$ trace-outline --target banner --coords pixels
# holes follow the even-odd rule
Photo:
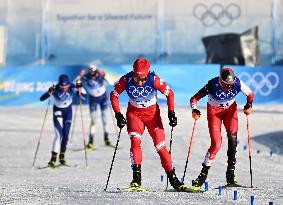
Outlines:
[[[47,91],[49,87],[58,82],[59,75],[63,74],[67,74],[71,81],[76,77],[81,69],[87,70],[85,65],[79,65],[77,66],[61,66],[15,67],[7,67],[0,70],[0,106],[41,106],[44,104],[38,100],[42,94]],[[163,81],[167,82],[170,88],[174,91],[175,97],[175,104],[189,106],[189,99],[211,79],[219,75],[219,65],[164,65],[152,64],[151,68]],[[255,98],[254,103],[283,103],[283,86],[279,79],[283,79],[283,67],[256,67],[256,68],[240,66],[230,66],[235,70],[235,74],[244,82],[248,85],[255,94]],[[118,65],[114,66],[101,66],[98,68],[105,71],[107,76],[113,81],[117,82],[121,76],[132,70],[132,65]],[[236,98],[237,104],[246,104],[246,98],[244,94],[239,93]],[[120,104],[125,106],[128,102],[128,97],[125,91],[119,98]],[[158,92],[158,99],[160,104],[167,102],[165,96]],[[207,97],[205,97],[198,103],[201,105],[206,105]],[[114,87],[106,84],[108,95]]]

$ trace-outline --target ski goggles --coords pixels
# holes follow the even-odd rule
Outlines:
[[[137,82],[145,82],[147,79],[147,77],[142,78],[138,77],[134,77],[134,80]]]
[[[69,88],[70,86],[70,84],[66,85],[59,85],[59,88],[63,90],[65,90]]]

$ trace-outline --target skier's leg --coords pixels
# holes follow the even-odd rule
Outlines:
[[[133,175],[133,179],[131,183],[132,188],[133,187],[142,185],[141,184],[141,168],[142,158],[141,141],[141,137],[144,131],[144,124],[139,117],[128,111],[126,116],[127,120],[127,130],[130,137],[131,142],[130,155],[132,165]]]
[[[207,110],[207,114],[208,126],[211,140],[211,144],[207,152],[203,163],[202,164],[202,169],[199,175],[195,181],[194,182],[194,186],[198,187],[202,186],[206,179],[208,174],[208,171],[212,164],[219,149],[220,149],[222,141],[221,134],[221,115],[220,110],[216,109],[213,107],[208,105]]]
[[[91,121],[90,126],[89,137],[89,141],[87,145],[86,144],[87,149],[93,149],[93,142],[94,138],[95,128],[97,121],[97,111],[98,103],[92,98],[90,98],[89,102],[89,106]]]
[[[165,138],[164,129],[162,126],[162,125],[157,127],[153,126],[154,123],[150,124],[147,125],[147,126],[149,133],[151,136],[156,150],[160,157],[161,162],[162,166],[166,172],[169,172],[173,170],[173,166],[171,156],[168,151],[167,152]]]
[[[159,107],[157,107],[152,119],[148,120],[147,119],[146,126],[151,136],[156,150],[160,157],[162,166],[167,174],[170,183],[173,188],[179,191],[183,191],[187,189],[188,187],[182,183],[180,182],[175,173],[175,169],[173,167],[171,156],[167,150],[166,147],[164,130],[161,118],[160,113]]]
[[[48,164],[48,166],[53,167],[55,167],[56,160],[57,156],[57,154],[60,150],[60,145],[62,133],[63,120],[62,113],[60,109],[54,106],[53,109],[53,121],[55,133],[55,136],[53,141],[52,150],[52,155],[50,160]]]
[[[63,136],[61,144],[61,148],[59,158],[60,163],[62,164],[66,164],[65,158],[65,154],[69,137],[69,133],[71,125],[72,119],[72,110],[71,106],[69,107],[64,109],[63,121],[63,125],[62,136]]]
[[[237,106],[235,102],[227,111],[226,115],[224,117],[224,125],[227,132],[228,142],[228,148],[227,153],[228,159],[227,163],[228,163],[226,174],[226,180],[228,184],[233,184],[237,183],[237,182],[234,171],[235,171],[236,159],[237,138],[238,124]]]
[[[211,106],[208,106],[207,111],[207,116],[209,132],[211,140],[211,144],[209,148],[205,157],[204,164],[206,166],[211,166],[215,158],[217,153],[221,147],[222,142],[221,131],[221,126],[222,122],[221,115],[221,111],[218,109]]]

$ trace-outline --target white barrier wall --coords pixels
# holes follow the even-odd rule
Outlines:
[[[0,23],[7,27],[8,34],[7,51],[9,62],[19,62],[30,63],[44,57],[46,63],[67,64],[97,62],[105,64],[113,64],[130,63],[138,56],[147,56],[152,62],[161,63],[205,63],[205,52],[200,38],[205,36],[226,33],[241,33],[257,25],[259,29],[261,65],[268,65],[283,58],[282,43],[283,27],[280,21],[283,16],[283,0],[209,0],[177,0],[61,0],[0,0]]]

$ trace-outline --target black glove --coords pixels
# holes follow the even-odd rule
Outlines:
[[[126,120],[121,112],[117,112],[115,115],[115,117],[117,120],[117,125],[121,130],[126,124]]]
[[[174,111],[170,111],[168,112],[169,124],[170,126],[175,127],[177,124],[177,117],[175,116],[175,112]]]
[[[244,110],[246,110],[252,108],[252,104],[250,103],[246,103],[245,107],[244,105]]]
[[[192,112],[192,116],[194,120],[195,118],[195,120],[199,118],[201,115],[201,114],[200,110],[196,109],[193,109]]]
[[[81,88],[82,86],[82,82],[79,78],[77,81],[76,79],[76,88]]]
[[[55,90],[55,86],[54,85],[52,86],[48,89],[48,93],[51,95]]]
[[[247,115],[251,114],[252,110],[252,103],[246,103],[246,106],[245,104],[243,111],[245,112],[243,113]]]

